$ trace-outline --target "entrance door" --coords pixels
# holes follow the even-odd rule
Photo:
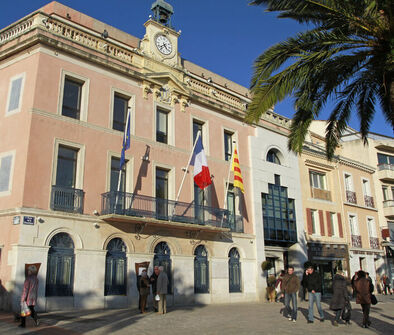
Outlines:
[[[317,265],[319,273],[321,277],[322,283],[322,295],[328,294],[332,294],[332,282],[334,273],[333,272],[333,268],[332,263],[330,260],[329,262],[320,264]]]

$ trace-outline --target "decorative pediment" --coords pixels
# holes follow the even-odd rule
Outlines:
[[[178,80],[175,76],[170,73],[151,73],[145,75],[149,79],[143,82],[143,94],[145,99],[147,99],[149,94],[153,94],[153,98],[157,101],[168,104],[172,106],[180,102],[181,107],[181,111],[185,112],[185,108],[189,105],[189,98],[190,94],[189,90],[185,88],[183,83]]]

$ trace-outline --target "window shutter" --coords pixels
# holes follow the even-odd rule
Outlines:
[[[326,211],[327,225],[327,235],[329,236],[333,236],[332,227],[331,217],[331,213],[328,211]]]
[[[337,213],[338,221],[339,236],[342,238],[343,238],[343,231],[341,218],[341,214],[339,213]]]
[[[308,208],[306,209],[307,213],[307,231],[309,235],[312,235],[313,231],[312,222],[312,214],[311,209]]]
[[[325,235],[324,222],[323,211],[321,210],[319,210],[319,214],[320,228],[320,232],[321,236],[324,236]]]

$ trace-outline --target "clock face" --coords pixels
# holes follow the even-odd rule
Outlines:
[[[165,55],[169,55],[172,51],[172,45],[168,38],[167,37],[163,35],[159,35],[158,37],[157,35],[155,42],[156,46],[161,53]]]

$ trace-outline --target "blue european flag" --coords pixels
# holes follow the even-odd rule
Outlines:
[[[120,171],[125,163],[125,151],[130,148],[130,117],[128,117],[127,120],[125,132],[123,140],[120,163]]]

